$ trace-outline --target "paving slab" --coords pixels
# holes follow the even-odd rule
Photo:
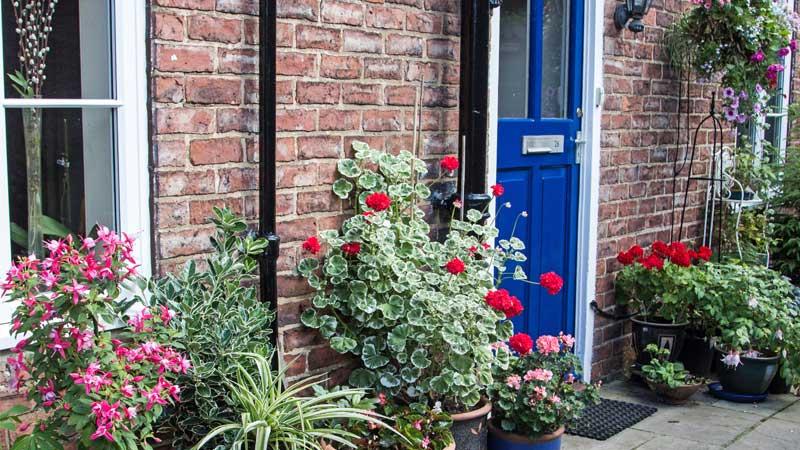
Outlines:
[[[750,404],[729,402],[724,400],[717,400],[710,404],[715,407],[757,415],[763,417],[768,417],[786,409],[791,405],[797,402],[798,398],[791,395],[769,395],[767,399],[763,402]],[[800,420],[800,408],[797,411],[797,420]]]
[[[576,436],[565,435],[562,441],[562,448],[572,450],[611,450],[640,448],[640,446],[657,437],[654,433],[629,428],[604,441],[600,441]]]
[[[791,422],[800,423],[800,401],[796,401],[792,405],[775,414],[774,418],[782,420]],[[800,447],[800,445],[797,446]]]
[[[637,447],[617,447],[617,449],[628,448],[634,448],[637,450],[719,450],[725,448],[717,445],[703,443],[669,436],[658,436],[653,439]]]
[[[772,418],[765,421],[739,438],[727,448],[734,450],[749,450],[753,449],[766,450],[797,450],[800,446],[800,423],[790,422]]]
[[[723,446],[735,440],[737,436],[762,420],[762,416],[703,405],[695,405],[662,411],[634,425],[633,428],[661,435],[693,441],[705,444]]]

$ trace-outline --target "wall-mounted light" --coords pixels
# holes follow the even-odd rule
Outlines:
[[[635,33],[641,32],[645,29],[641,19],[647,14],[653,0],[625,0],[624,4],[618,5],[614,13],[614,22],[618,31],[626,27],[631,31]]]

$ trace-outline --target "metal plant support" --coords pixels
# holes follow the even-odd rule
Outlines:
[[[684,237],[686,214],[692,182],[707,182],[703,227],[703,239],[702,244],[711,247],[716,244],[716,256],[720,259],[724,236],[725,216],[726,210],[722,193],[724,188],[723,145],[723,127],[715,109],[716,93],[712,94],[709,112],[692,131],[690,121],[692,112],[691,85],[691,72],[687,63],[686,68],[678,73],[680,82],[678,102],[678,119],[675,157],[673,163],[672,196],[672,219],[670,233],[672,241],[679,241]],[[710,141],[706,145],[710,145],[710,157],[707,175],[703,173],[695,174],[695,164],[698,153],[698,139],[703,128],[711,130]],[[675,205],[680,192],[683,197],[680,206]],[[678,179],[686,180],[681,193]],[[680,134],[685,129],[685,142]],[[682,159],[680,155],[682,146],[684,150]]]

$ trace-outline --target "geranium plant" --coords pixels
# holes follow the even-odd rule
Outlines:
[[[702,246],[695,251],[678,241],[668,244],[656,240],[647,251],[640,246],[636,245],[618,254],[617,261],[624,266],[616,278],[616,290],[617,304],[627,307],[633,313],[637,313],[647,320],[683,321],[694,318],[692,308],[693,290],[685,288],[698,273],[698,266],[711,259],[712,253],[710,248]]]
[[[666,34],[666,46],[674,65],[683,68],[689,67],[700,79],[719,81],[721,85],[725,119],[733,123],[742,123],[755,116],[760,116],[766,112],[769,100],[776,92],[779,77],[785,68],[785,58],[790,57],[797,49],[797,42],[793,38],[793,33],[798,30],[799,22],[796,15],[787,9],[787,2],[771,0],[692,0],[695,6],[674,23]]]
[[[152,310],[145,308],[130,316],[125,313],[142,300],[131,292],[144,283],[136,274],[137,265],[133,257],[133,240],[124,233],[120,236],[104,227],[99,227],[97,238],[67,239],[45,243],[50,256],[41,260],[34,257],[22,258],[10,270],[2,287],[11,302],[20,302],[13,315],[12,331],[20,338],[9,361],[12,388],[25,390],[29,398],[44,415],[35,425],[33,434],[18,438],[14,448],[51,448],[54,443],[77,442],[78,449],[149,449],[154,441],[152,426],[164,407],[179,400],[181,388],[174,382],[178,375],[190,369],[189,361],[169,345],[173,333],[168,327],[175,313],[167,308]],[[104,332],[105,324],[128,324],[121,329],[113,332]]]
[[[522,312],[521,302],[506,291],[494,288],[504,280],[513,279],[531,283],[518,265],[510,274],[510,264],[525,260],[523,241],[512,237],[492,245],[499,232],[492,221],[482,223],[483,213],[476,210],[466,211],[466,221],[452,220],[450,231],[443,243],[430,239],[430,228],[419,205],[429,197],[430,189],[418,179],[427,172],[426,163],[405,151],[395,155],[371,149],[367,144],[355,142],[355,159],[341,159],[338,164],[339,178],[332,187],[336,195],[351,202],[356,214],[344,222],[341,229],[321,232],[320,239],[311,236],[303,245],[304,251],[315,255],[325,247],[323,260],[312,257],[301,261],[297,269],[316,291],[311,308],[302,315],[302,322],[307,326],[318,329],[336,351],[358,355],[363,366],[352,373],[349,380],[353,386],[375,388],[404,402],[422,401],[432,405],[439,400],[447,412],[461,411],[476,405],[492,378],[491,366],[498,359],[507,360],[507,353],[491,351],[490,344],[510,338],[513,327],[509,319]],[[546,274],[541,280],[551,293],[557,293],[562,283],[556,274]],[[447,168],[454,169],[453,160],[447,160]]]
[[[535,350],[531,344],[533,340],[529,336],[507,343],[517,355],[506,368],[499,367],[495,368],[495,379],[488,391],[493,404],[493,425],[504,431],[531,438],[554,432],[580,416],[583,409],[588,405],[599,401],[598,390],[599,384],[582,384],[575,376],[581,369],[580,359],[571,351],[575,340],[569,335],[561,334],[557,336],[544,335],[537,338]]]

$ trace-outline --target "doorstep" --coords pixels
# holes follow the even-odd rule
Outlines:
[[[675,450],[757,449],[762,450],[799,449],[800,443],[800,398],[790,395],[770,395],[767,401],[759,404],[742,404],[729,402],[711,397],[705,389],[695,394],[687,405],[675,406],[660,403],[652,392],[645,387],[634,383],[618,381],[602,386],[601,396],[605,398],[655,406],[659,410],[653,415],[605,441],[600,441],[569,435],[564,436],[562,449],[567,450],[623,450],[642,449]]]

